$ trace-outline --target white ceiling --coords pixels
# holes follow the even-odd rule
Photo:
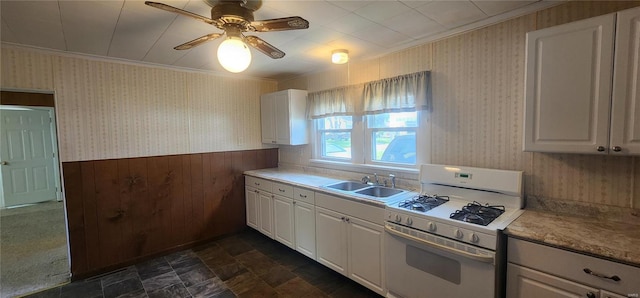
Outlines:
[[[310,22],[310,29],[277,32],[251,33],[265,40],[286,53],[285,58],[274,60],[252,48],[253,62],[242,75],[276,79],[286,78],[327,68],[330,64],[330,52],[335,49],[348,49],[352,60],[361,60],[378,56],[466,30],[547,7],[558,3],[537,0],[465,1],[386,0],[370,1],[315,0],[297,1],[263,0],[263,6],[253,14],[256,20],[296,16],[301,16]],[[212,41],[187,51],[177,51],[172,47],[210,33],[222,31],[212,26],[194,19],[147,6],[140,0],[122,0],[84,1],[62,0],[20,1],[0,0],[2,42],[70,52],[117,58],[187,68],[225,72],[217,61],[215,53],[221,40]],[[201,0],[154,0],[205,16],[210,18],[210,7]]]

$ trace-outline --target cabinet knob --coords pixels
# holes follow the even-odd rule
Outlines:
[[[603,146],[599,146],[596,148],[598,152],[603,152],[607,149]]]
[[[2,161],[1,160],[0,165],[8,165],[8,162],[6,161]]]
[[[345,220],[346,222],[350,222],[350,218],[346,217],[348,218],[345,218]]]
[[[612,150],[615,152],[621,152],[622,150],[623,149],[619,146],[614,146],[613,148],[612,146]]]
[[[587,298],[596,298],[596,297],[595,293],[591,292],[589,292],[586,294]]]

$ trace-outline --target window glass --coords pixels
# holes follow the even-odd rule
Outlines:
[[[418,119],[417,112],[400,112],[398,113],[386,113],[382,114],[370,115],[368,121],[368,128],[388,128],[411,127],[418,127]]]
[[[409,164],[416,164],[416,135],[415,131],[375,131],[372,136],[372,160],[382,162]]]
[[[325,158],[351,159],[352,146],[351,141],[351,130],[353,126],[353,120],[351,116],[335,116],[318,119],[317,121],[319,137],[320,151],[320,155]]]
[[[371,134],[371,160],[376,162],[406,164],[416,164],[416,154],[417,150],[416,139],[416,128],[418,125],[418,117],[417,112],[401,112],[399,113],[389,113],[373,115],[368,116],[367,126]]]

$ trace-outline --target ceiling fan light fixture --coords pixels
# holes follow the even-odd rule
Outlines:
[[[349,58],[348,54],[348,50],[344,49],[340,49],[332,51],[332,63],[337,64],[343,64],[348,62]]]
[[[251,62],[252,58],[250,50],[247,44],[243,41],[241,37],[230,36],[222,42],[218,48],[217,53],[218,60],[222,67],[228,71],[234,73],[238,73],[247,69]]]

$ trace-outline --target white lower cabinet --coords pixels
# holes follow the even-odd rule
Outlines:
[[[317,261],[326,266],[350,278],[368,288],[384,295],[383,240],[384,231],[382,226],[341,213],[316,206]]]
[[[345,223],[345,217],[343,214],[322,208],[316,206],[316,232],[317,254],[317,261],[322,264],[344,275],[347,275],[347,227]]]
[[[284,244],[293,249],[295,249],[294,218],[294,201],[291,199],[283,196],[275,195],[273,197],[274,239]]]
[[[246,215],[247,225],[255,229],[259,229],[258,213],[259,199],[259,192],[254,188],[246,186],[245,190],[246,208]]]
[[[274,237],[273,232],[273,199],[271,194],[266,192],[259,192],[258,195],[259,195],[258,199],[259,203],[258,210],[258,222],[259,220],[258,230],[264,234],[272,238]]]
[[[522,298],[545,297],[554,298],[571,297],[604,298],[636,297],[640,288],[640,268],[609,261],[519,239],[508,238],[507,298]]]
[[[348,218],[348,249],[349,277],[371,289],[379,293],[383,293],[383,262],[384,258],[383,251],[383,241],[384,230],[382,226],[355,218]]]
[[[384,228],[384,208],[373,206],[326,194],[273,181],[247,176],[245,189],[247,225],[330,268],[339,273],[382,295],[386,294],[384,279],[384,250],[383,246]]]
[[[508,279],[513,286],[508,287],[507,297],[520,298],[537,298],[541,297],[550,298],[580,297],[597,298],[598,289],[577,283],[552,275],[510,263],[508,265]]]
[[[316,227],[315,206],[306,202],[298,201],[294,201],[295,235],[295,248],[297,251],[310,258],[316,260]]]

